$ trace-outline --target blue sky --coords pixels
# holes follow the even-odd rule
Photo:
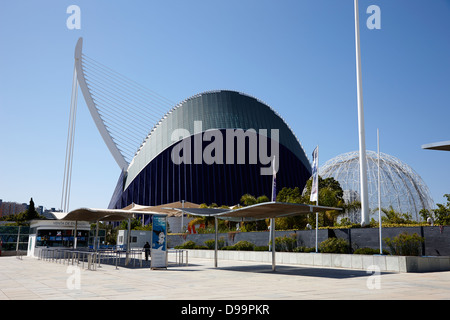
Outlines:
[[[36,203],[48,207],[60,207],[73,69],[73,52],[78,37],[84,37],[83,51],[91,57],[175,102],[207,90],[232,89],[252,95],[272,106],[287,122],[296,134],[309,158],[316,145],[320,146],[320,164],[339,154],[358,149],[358,138],[353,0],[217,1],[206,0],[174,1],[101,1],[97,0],[11,1],[2,0],[0,5],[0,199],[27,203],[32,196]],[[397,157],[411,166],[427,183],[435,202],[443,203],[443,194],[450,193],[450,153],[420,149],[422,144],[450,139],[450,0],[360,0],[360,19],[363,86],[367,150],[376,150],[376,129],[380,129],[382,151]],[[80,93],[79,97],[72,184],[71,207],[107,207],[120,172],[97,130]],[[66,27],[67,7],[74,4],[81,8],[81,30],[70,30]],[[369,15],[365,10],[373,3],[381,8],[381,30],[369,30],[365,23]]]

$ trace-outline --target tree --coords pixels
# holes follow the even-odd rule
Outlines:
[[[269,198],[265,195],[261,195],[263,196],[259,196],[256,200],[257,204],[258,203],[270,202]]]
[[[437,208],[433,210],[429,211],[430,210],[422,209],[420,212],[420,214],[425,221],[426,221],[428,217],[432,218],[433,219],[435,224],[440,225],[450,225],[450,194],[444,194],[444,196],[447,200],[447,204],[436,204]]]
[[[319,205],[324,206],[340,208],[344,208],[343,194],[344,194],[343,190],[340,185],[338,181],[331,177],[323,179],[319,175],[318,180],[319,192],[318,196],[319,200]],[[319,214],[319,224],[323,226],[333,226],[337,220],[337,216],[344,213],[344,211],[332,210]],[[308,179],[306,186],[305,191],[302,196],[301,203],[310,204],[316,205],[316,203],[310,201],[310,197],[312,184],[312,179]],[[314,226],[315,224],[315,215],[309,215],[308,218],[309,223]]]
[[[28,220],[39,219],[41,218],[37,211],[36,212],[35,205],[33,199],[34,198],[31,198],[29,203],[28,208],[25,212],[24,216],[24,220]]]
[[[132,218],[131,221],[131,226],[130,230],[135,230],[139,228],[142,224],[142,221],[138,219],[134,218]],[[128,220],[123,220],[119,226],[118,230],[128,230]],[[94,223],[91,227],[92,229],[92,226],[96,226],[95,225]]]
[[[340,185],[338,181],[331,177],[323,179],[319,175],[318,179],[319,191],[319,205],[335,207],[343,205],[343,190]],[[309,204],[316,204],[314,203],[310,201],[310,197],[312,184],[312,178],[307,181],[306,185],[306,189],[302,197],[302,203]]]
[[[382,223],[403,224],[407,224],[414,223],[410,214],[406,213],[396,212],[398,211],[394,210],[392,206],[390,206],[389,209],[382,208],[381,211],[386,215],[382,217]]]
[[[31,198],[27,209],[24,211],[20,213],[13,215],[9,215],[5,217],[2,217],[1,221],[2,220],[7,221],[11,221],[10,225],[17,225],[24,226],[29,225],[29,221],[35,219],[44,219],[46,218],[42,216],[36,211],[33,199]]]
[[[446,205],[442,204],[437,204],[438,208],[434,210],[434,213],[436,217],[436,223],[442,225],[449,225],[450,223],[450,194],[444,194],[444,197],[447,198],[447,203]]]
[[[279,218],[276,219],[276,229],[286,230],[293,229],[305,229],[307,223],[308,223],[306,215],[300,215],[296,216]],[[276,198],[277,202],[294,203],[302,203],[303,199],[301,190],[297,187],[293,188],[294,189],[285,187],[278,193]]]
[[[244,206],[248,206],[256,204],[270,201],[268,197],[264,195],[262,195],[257,198],[254,196],[249,194],[245,194],[240,198],[240,203]],[[248,222],[244,222],[242,227],[244,231],[252,231],[265,230],[267,229],[267,225],[265,221],[266,220],[257,220],[259,221]]]
[[[302,203],[303,200],[302,193],[298,187],[293,188],[295,189],[285,187],[278,193],[277,198],[276,197],[277,202],[296,203]]]
[[[245,194],[241,197],[240,202],[243,206],[248,206],[253,205],[257,203],[255,196],[249,194]]]

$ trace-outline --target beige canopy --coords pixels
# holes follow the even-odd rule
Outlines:
[[[266,202],[237,209],[222,213],[219,215],[222,219],[233,218],[241,218],[244,220],[249,218],[254,219],[279,218],[290,216],[294,216],[316,212],[321,212],[335,210],[342,210],[339,208],[328,207],[322,206],[318,206],[302,204],[289,203],[275,202]]]
[[[54,215],[58,220],[75,221],[88,221],[92,222],[97,221],[120,221],[132,218],[135,213],[142,214],[156,215],[155,214],[171,216],[181,216],[181,211],[178,211],[183,208],[183,202],[174,202],[157,206],[143,206],[132,203],[132,204],[122,209],[107,209],[85,208],[80,208],[73,210],[68,213],[59,212],[55,212]],[[184,202],[184,208],[200,208],[200,205],[189,202]]]
[[[61,220],[78,221],[119,221],[131,218],[135,212],[131,210],[117,209],[105,209],[83,208],[79,208],[68,213],[57,218]],[[151,214],[155,214],[155,212],[142,211],[138,213]],[[159,214],[164,214],[162,213],[156,213]]]
[[[279,218],[298,215],[335,210],[343,210],[339,208],[291,203],[275,202],[265,202],[262,203],[235,209],[207,208],[208,209],[186,208],[183,209],[184,212],[192,215],[216,217],[224,220],[243,221],[249,221],[260,220],[270,218]]]
[[[176,202],[155,206],[146,206],[138,205],[133,203],[128,206],[123,208],[122,210],[130,210],[133,212],[138,212],[142,214],[144,210],[148,214],[166,214],[170,217],[175,216],[181,216],[181,212],[180,209],[185,208],[200,208],[201,205],[190,202],[185,201],[184,204],[180,201]]]
[[[181,216],[182,211],[189,214],[197,215],[212,216],[216,215],[219,219],[238,219],[242,221],[249,220],[254,220],[270,218],[277,218],[305,214],[315,212],[320,212],[332,210],[342,210],[338,208],[300,204],[273,202],[268,202],[240,208],[232,210],[227,210],[199,209],[200,205],[186,201],[184,205],[180,202],[174,202],[172,203],[155,206],[144,206],[132,204],[122,209],[106,209],[80,208],[67,213],[58,213],[57,218],[61,220],[80,221],[119,221],[132,218],[134,213],[152,215],[157,214],[161,214],[169,216]]]

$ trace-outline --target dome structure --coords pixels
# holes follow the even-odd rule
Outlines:
[[[127,169],[122,172],[108,208],[122,208],[132,203],[152,206],[184,200],[195,203],[215,203],[219,205],[233,205],[239,203],[241,196],[247,193],[257,196],[264,195],[271,197],[272,189],[272,173],[263,175],[261,170],[271,166],[260,159],[262,155],[270,156],[274,151],[274,141],[278,149],[276,182],[278,191],[285,187],[304,187],[311,174],[311,165],[299,141],[284,120],[271,108],[256,98],[234,91],[219,90],[202,93],[185,100],[174,107],[155,125],[131,161]],[[210,154],[211,146],[217,142],[222,142],[223,148],[218,148]],[[187,161],[174,161],[174,155],[180,155]],[[213,156],[215,161],[205,160],[205,153]],[[238,146],[233,143],[240,139],[245,142],[243,146]],[[182,152],[178,151],[183,142],[185,147]],[[229,133],[236,135],[229,141]],[[203,152],[201,160],[195,157]],[[244,154],[240,159],[239,151]],[[266,146],[261,145],[266,140]],[[275,137],[273,131],[277,133]]]
[[[398,212],[410,214],[415,221],[420,219],[419,213],[421,209],[432,209],[434,204],[427,186],[419,175],[408,165],[397,158],[384,153],[380,153],[380,172],[381,208],[389,209],[391,207]],[[356,201],[360,201],[360,186],[359,153],[358,151],[351,152],[339,155],[327,161],[324,165],[319,168],[319,175],[323,178],[332,177],[339,182],[344,192],[344,202],[349,203]],[[369,202],[369,206],[371,213],[378,212],[378,154],[373,151],[367,151],[367,170]],[[360,222],[360,217],[359,213],[348,216],[353,222]],[[378,214],[373,217],[378,221]]]

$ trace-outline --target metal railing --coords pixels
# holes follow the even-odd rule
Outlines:
[[[184,255],[186,255],[186,260],[185,264],[187,267],[188,263],[188,252],[187,250],[177,249],[169,249],[167,252],[167,259],[170,253],[174,253],[176,256],[176,264],[179,265],[183,265],[184,263]]]
[[[65,265],[76,265],[89,270],[95,270],[103,265],[115,265],[116,269],[120,266],[137,268],[151,267],[151,256],[149,253],[149,259],[147,262],[144,258],[144,251],[141,249],[131,249],[128,253],[124,250],[119,250],[112,248],[94,250],[90,249],[79,249],[75,250],[66,248],[35,248],[36,253],[38,260],[48,261]],[[177,249],[173,250],[168,250],[167,259],[168,259],[169,254],[175,254],[175,265],[188,265],[188,251]]]

